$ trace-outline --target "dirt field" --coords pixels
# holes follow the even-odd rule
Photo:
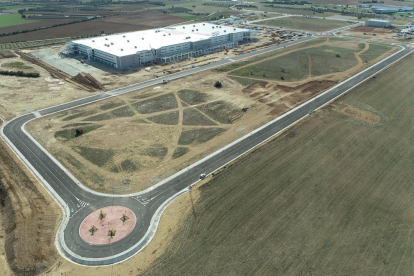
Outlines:
[[[411,41],[412,40],[407,40],[400,38],[397,37],[397,29],[391,28],[381,28],[362,26],[360,26],[343,32],[337,33],[340,35],[355,37],[359,37],[381,41],[391,42],[398,43],[410,43]]]
[[[49,39],[64,37],[70,37],[87,35],[100,34],[102,30],[106,33],[114,33],[134,31],[166,26],[186,21],[186,20],[176,17],[164,14],[160,12],[152,10],[145,10],[121,15],[84,22],[42,30],[21,34],[3,37],[0,38],[0,43],[3,43],[17,41],[25,41]]]
[[[29,29],[33,29],[42,27],[51,26],[55,24],[59,24],[78,20],[80,19],[75,18],[67,18],[65,19],[43,19],[39,20],[37,19],[35,20],[39,22],[33,22],[25,24],[18,25],[0,28],[0,33],[8,33],[16,31],[20,31]],[[31,19],[29,20],[33,20],[35,19]]]
[[[414,60],[411,56],[378,76],[370,80],[333,104],[312,115],[280,136],[215,176],[213,180],[201,187],[200,198],[194,206],[194,216],[189,215],[165,252],[147,271],[143,275],[363,275],[413,275],[413,208],[412,197],[414,193],[411,165],[414,148],[410,140],[414,130],[410,127],[414,111],[411,101],[414,97],[411,78]]]
[[[362,62],[358,55],[369,50],[369,45],[354,41],[335,40],[332,42],[320,40],[305,45],[310,49],[324,46],[360,49],[353,54],[356,63],[346,71],[338,73],[330,73],[321,69],[326,67],[326,62],[315,62],[309,75],[303,80],[292,82],[285,81],[269,83],[256,79],[254,83],[246,87],[222,73],[214,71],[201,73],[203,75],[190,76],[168,84],[154,87],[66,112],[36,120],[28,124],[28,129],[37,140],[43,145],[83,183],[92,189],[110,193],[127,193],[144,189],[152,185],[247,133],[306,100],[331,87],[340,81],[370,65]],[[387,48],[376,56],[382,58],[394,51]],[[289,50],[284,49],[282,56],[302,51],[304,49]],[[217,90],[213,85],[216,80],[223,82],[223,88]],[[76,129],[82,129],[84,134],[76,136]],[[268,60],[279,59],[274,53]],[[338,59],[333,53],[331,59]],[[256,57],[257,62],[265,62]]]
[[[23,165],[8,148],[2,140],[0,140],[0,197],[1,201],[0,210],[0,265],[2,269],[1,275],[33,275],[38,274],[48,269],[54,263],[58,256],[54,244],[54,240],[57,224],[61,216],[61,211],[55,202],[23,166]]]
[[[308,31],[327,31],[335,29],[349,25],[348,21],[331,20],[310,18],[304,17],[293,16],[291,17],[271,20],[261,21],[254,24],[269,26],[282,27],[288,29],[292,29]]]
[[[14,58],[6,58],[0,59],[0,66],[1,70],[18,70],[28,72],[40,72],[40,78],[28,78],[9,76],[0,76],[0,114],[9,120],[16,116],[50,106],[52,106],[86,96],[93,95],[93,93],[85,91],[70,83],[64,82],[58,79],[54,79],[49,73],[42,68],[33,64],[21,60],[19,57]],[[14,68],[9,64],[20,64],[24,67],[31,67],[28,69]]]

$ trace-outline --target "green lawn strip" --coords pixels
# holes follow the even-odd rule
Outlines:
[[[22,19],[20,15],[21,14],[15,13],[17,14],[9,14],[1,15],[0,18],[0,28],[17,25],[26,24],[37,22],[39,21],[35,20],[30,20]]]
[[[302,17],[298,17],[290,17],[278,19],[269,20],[257,22],[254,24],[261,25],[269,26],[282,27],[288,29],[294,29],[308,31],[327,31],[331,30],[350,25],[347,21],[332,20],[324,19],[319,19]]]
[[[412,170],[414,153],[412,118],[414,114],[414,87],[411,76],[414,69],[414,58],[411,56],[353,90],[339,100],[347,104],[361,103],[386,115],[389,120],[375,127],[348,121],[346,116],[334,111],[331,105],[315,113],[277,138],[230,166],[201,187],[200,197],[163,254],[141,275],[222,275],[225,268],[225,275],[354,275],[356,271],[366,275],[411,275],[414,267],[411,261],[414,257],[412,235],[414,185],[412,181],[414,174]]]

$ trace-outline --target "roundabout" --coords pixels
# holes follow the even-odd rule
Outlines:
[[[95,211],[88,215],[82,222],[79,229],[79,236],[87,243],[95,245],[104,245],[118,242],[130,234],[135,227],[136,223],[136,217],[133,211],[128,208],[121,206],[108,206]]]

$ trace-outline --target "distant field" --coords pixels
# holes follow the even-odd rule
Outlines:
[[[195,20],[201,17],[202,16],[198,16],[185,13],[181,13],[177,14],[174,14],[172,15],[186,20]]]
[[[413,161],[414,152],[412,119],[414,115],[414,86],[411,75],[414,68],[414,58],[412,55],[350,92],[339,100],[312,115],[277,138],[245,157],[216,176],[208,183],[201,187],[201,195],[164,254],[143,275],[412,275],[414,271],[413,220],[414,209]]]
[[[0,43],[3,43],[17,41],[26,41],[48,39],[86,35],[99,34],[103,31],[106,33],[122,32],[135,31],[170,25],[187,21],[184,19],[170,15],[166,15],[160,12],[151,10],[151,11],[146,10],[144,11],[134,12],[121,15],[84,22],[42,30],[21,34],[3,37],[0,38]]]
[[[78,18],[63,18],[61,19],[38,19],[34,20],[30,19],[23,19],[22,23],[17,25],[9,26],[0,28],[0,33],[10,33],[16,31],[20,31],[30,29],[40,28],[42,27],[51,26],[55,24],[65,23],[67,22],[76,21],[80,19]],[[2,17],[1,15],[0,18]]]
[[[305,8],[302,6],[294,6],[295,9],[282,8],[270,7],[269,6],[270,3],[268,4],[255,3],[254,5],[258,6],[258,10],[261,11],[274,12],[290,14],[305,15],[310,16],[323,17],[327,17],[335,15],[339,14],[338,13],[328,12],[317,12],[310,10],[306,9],[306,10],[300,8]],[[283,6],[281,5],[275,4],[275,6]],[[293,5],[289,5],[290,8]]]
[[[347,21],[330,20],[324,19],[319,19],[302,17],[298,17],[294,16],[295,17],[290,17],[278,19],[257,22],[254,24],[269,26],[282,27],[288,29],[292,29],[317,32],[318,31],[327,31],[350,25]]]
[[[37,22],[36,20],[30,20],[22,19],[20,15],[21,14],[6,14],[4,15],[0,15],[0,32],[2,32],[2,28],[16,25],[32,23]]]

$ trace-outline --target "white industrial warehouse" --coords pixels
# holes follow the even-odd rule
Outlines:
[[[222,26],[209,23],[199,23],[149,30],[104,36],[72,41],[67,43],[66,48],[66,53],[86,55],[89,59],[93,59],[109,65],[116,68],[125,69],[142,65],[146,63],[155,61],[166,63],[178,60],[237,46],[239,42],[250,40],[256,35],[257,31],[246,29],[236,28],[229,26]]]

